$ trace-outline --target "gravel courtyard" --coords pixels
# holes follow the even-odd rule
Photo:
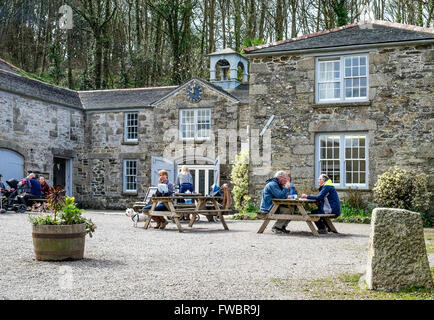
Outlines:
[[[370,225],[334,223],[340,234],[329,234],[315,239],[304,222],[290,222],[290,235],[276,235],[271,232],[271,222],[263,234],[256,234],[262,221],[227,221],[230,231],[225,231],[220,223],[208,223],[204,217],[191,228],[182,222],[185,233],[179,233],[174,223],[170,223],[165,230],[143,229],[143,222],[136,228],[132,227],[130,219],[119,212],[103,212],[90,211],[85,214],[97,224],[97,229],[92,238],[86,237],[85,259],[80,261],[52,262],[39,262],[34,259],[30,224],[26,214],[9,213],[0,215],[0,284],[1,288],[0,299],[218,299],[310,299],[309,295],[299,288],[300,283],[336,276],[345,273],[363,273],[366,264]],[[432,253],[429,257],[431,268],[434,262]],[[284,282],[285,290],[281,289]]]

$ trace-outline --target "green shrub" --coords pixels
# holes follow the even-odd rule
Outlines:
[[[376,184],[373,190],[375,200],[381,207],[398,208],[414,211],[421,213],[426,227],[431,222],[432,224],[432,217],[428,214],[431,194],[428,189],[427,176],[423,173],[419,173],[415,171],[402,169],[395,166],[379,176]]]
[[[371,219],[371,215],[372,211],[368,209],[360,208],[356,208],[352,206],[350,201],[346,198],[344,198],[341,202],[341,215],[337,218],[336,219],[337,222],[358,223],[370,223]]]
[[[248,183],[249,179],[248,175],[249,165],[249,149],[245,148],[236,156],[234,165],[231,172],[231,182],[233,186],[232,192],[234,196],[233,198],[235,207],[238,210],[242,210],[245,201],[244,197],[248,195],[249,184]]]

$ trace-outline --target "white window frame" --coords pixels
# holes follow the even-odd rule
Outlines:
[[[210,188],[214,183],[214,181],[210,181],[209,176],[209,172],[211,171],[215,173],[215,166],[213,165],[191,165],[189,164],[188,166],[190,173],[194,171],[194,173],[195,171],[193,184],[194,192],[199,193],[200,193],[200,184],[199,180],[200,176],[200,171],[204,171],[204,195],[209,195],[210,189]],[[178,168],[178,174],[180,174],[183,168],[179,167]]]
[[[339,158],[340,164],[339,168],[340,172],[340,183],[333,182],[337,189],[369,189],[369,137],[367,132],[344,132],[330,133],[320,133],[316,135],[315,140],[315,183],[316,187],[319,187],[317,180],[317,178],[321,173],[320,156],[320,138],[326,136],[339,136]],[[365,138],[365,184],[360,184],[346,183],[346,169],[345,146],[345,138],[352,136],[364,136]],[[361,160],[362,158],[358,159]]]
[[[123,192],[126,193],[137,193],[137,182],[138,164],[138,160],[136,159],[126,159],[124,160],[123,161]],[[128,189],[128,177],[133,177],[134,181],[133,182],[135,185],[135,189]],[[131,163],[135,163],[135,174],[131,174],[131,172],[127,172],[129,171],[127,170],[131,168],[127,165]]]
[[[331,56],[326,56],[316,57],[315,70],[315,98],[316,104],[333,103],[356,102],[362,102],[369,101],[369,54],[365,53],[356,53],[352,54],[341,55]],[[358,97],[354,98],[352,97],[346,98],[345,95],[345,58],[352,58],[355,57],[362,57],[366,58],[366,97]],[[325,61],[336,61],[339,60],[340,64],[340,76],[339,80],[340,84],[340,97],[332,99],[320,99],[319,88],[320,62]]]
[[[139,119],[139,117],[138,112],[125,112],[124,119],[124,141],[127,142],[137,142],[138,140]],[[135,115],[137,118],[137,125],[135,126],[130,125],[128,121],[128,116],[130,115]],[[136,138],[129,138],[129,129],[132,128],[136,128]]]
[[[209,140],[211,135],[211,109],[207,108],[198,108],[196,109],[180,109],[179,114],[179,134],[180,140]],[[209,131],[209,135],[206,137],[199,137],[198,134],[198,124],[199,126],[198,119],[198,115],[199,111],[208,111],[209,113],[209,124],[210,126]],[[192,137],[184,137],[182,127],[184,123],[183,122],[183,112],[193,112],[194,130],[194,136]]]

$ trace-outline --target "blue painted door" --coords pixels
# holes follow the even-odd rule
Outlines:
[[[7,149],[0,148],[0,172],[3,176],[2,180],[4,182],[10,179],[14,178],[19,180],[24,177],[24,158],[19,154],[11,150]]]
[[[157,186],[159,177],[158,174],[159,171],[164,169],[168,172],[168,176],[169,182],[175,184],[175,180],[177,176],[177,168],[176,163],[170,160],[161,157],[157,157],[153,156],[152,158],[152,162],[151,171],[152,171],[151,182],[152,186]]]

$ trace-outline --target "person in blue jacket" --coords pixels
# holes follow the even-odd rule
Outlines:
[[[160,197],[163,196],[167,197],[172,196],[174,192],[174,188],[173,184],[169,182],[168,177],[168,172],[165,170],[161,170],[157,173],[159,174],[158,185],[159,183],[158,189],[155,195]],[[152,216],[152,220],[158,223],[154,228],[159,229],[164,229],[169,222],[162,216]],[[158,203],[155,208],[155,211],[169,211],[163,203]],[[153,205],[147,205],[142,208],[142,210],[150,210]],[[159,185],[167,185],[167,192],[161,191],[163,187]]]
[[[270,212],[273,206],[272,199],[282,199],[293,198],[297,193],[295,186],[291,181],[290,174],[284,171],[278,171],[273,178],[267,180],[266,183],[267,183],[262,193],[262,197],[260,207],[261,212]],[[277,220],[271,230],[275,233],[289,233],[289,230],[286,230],[286,227],[291,220]],[[276,214],[280,213],[277,210]]]
[[[321,174],[318,179],[319,189],[319,193],[317,196],[311,195],[302,194],[302,198],[312,199],[319,201],[319,205],[317,210],[313,210],[311,214],[334,214],[338,216],[340,215],[340,202],[338,194],[331,180],[327,175]],[[318,232],[326,234],[328,227],[325,220],[322,218],[315,223],[318,228]]]
[[[30,199],[38,199],[42,197],[42,194],[40,182],[39,182],[34,173],[30,173],[27,178],[27,182],[30,186],[30,192],[22,197],[21,198],[21,202],[27,206],[27,201]]]

